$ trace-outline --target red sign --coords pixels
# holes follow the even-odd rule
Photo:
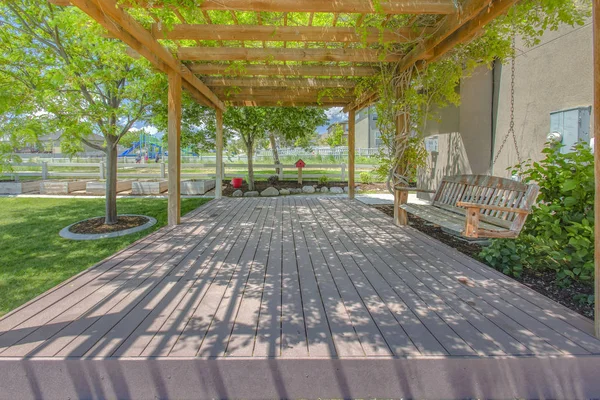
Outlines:
[[[296,168],[302,168],[306,166],[305,162],[301,159],[299,159],[296,163],[296,165],[295,163]]]

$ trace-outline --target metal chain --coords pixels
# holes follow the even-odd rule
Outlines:
[[[509,137],[512,136],[517,156],[518,164],[520,165],[522,164],[522,160],[516,136],[514,127],[515,125],[514,121],[515,87],[515,67],[516,49],[515,36],[513,33],[512,44],[512,50],[513,54],[511,62],[511,93],[510,95],[511,99],[510,116],[510,120],[509,129],[501,144],[499,149],[493,161],[492,166],[495,165]]]

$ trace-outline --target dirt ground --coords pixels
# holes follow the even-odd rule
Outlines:
[[[594,306],[585,302],[578,301],[576,297],[593,295],[593,286],[576,282],[567,287],[560,286],[556,282],[554,272],[550,270],[538,271],[529,269],[525,269],[520,277],[511,277],[521,283],[588,318],[594,318]],[[478,255],[482,249],[482,245],[475,243],[471,243],[444,232],[440,227],[435,226],[420,218],[409,214],[409,225],[446,244],[456,249],[462,253],[480,261]],[[393,218],[393,205],[377,205],[376,208]]]
[[[119,216],[116,224],[110,225],[104,224],[104,217],[96,218],[80,222],[72,226],[69,230],[74,233],[83,234],[98,234],[116,232],[140,226],[148,222],[148,218],[141,216]]]

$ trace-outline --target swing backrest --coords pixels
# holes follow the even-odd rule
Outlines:
[[[526,210],[530,210],[536,199],[539,189],[537,185],[527,184],[500,177],[481,175],[459,175],[444,177],[434,197],[432,204],[438,207],[463,214],[466,212],[464,208],[455,206],[457,202],[465,202]],[[493,210],[480,210],[480,220],[518,233],[522,228],[526,219],[526,214]]]

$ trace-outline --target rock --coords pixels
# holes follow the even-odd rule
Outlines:
[[[287,189],[281,189],[279,192],[280,195],[290,195],[291,191]]]
[[[315,189],[313,186],[305,186],[302,188],[302,192],[305,193],[312,194],[310,193],[315,193],[316,190]]]
[[[347,186],[343,188],[343,191],[346,193],[350,192],[349,191],[349,187]]]
[[[259,192],[257,191],[249,191],[244,193],[244,197],[257,197],[259,196]]]
[[[261,196],[266,197],[272,197],[277,196],[281,193],[274,187],[268,187],[260,193]]]
[[[340,194],[344,193],[344,190],[340,187],[332,187],[330,190],[331,193],[334,194]]]
[[[328,187],[325,186],[320,189],[321,193],[329,193],[329,191]]]
[[[232,197],[242,197],[243,195],[243,194],[242,190],[237,189],[239,190],[234,191],[232,195]]]
[[[296,188],[290,188],[289,190],[290,194],[297,194],[302,193],[302,189]]]

